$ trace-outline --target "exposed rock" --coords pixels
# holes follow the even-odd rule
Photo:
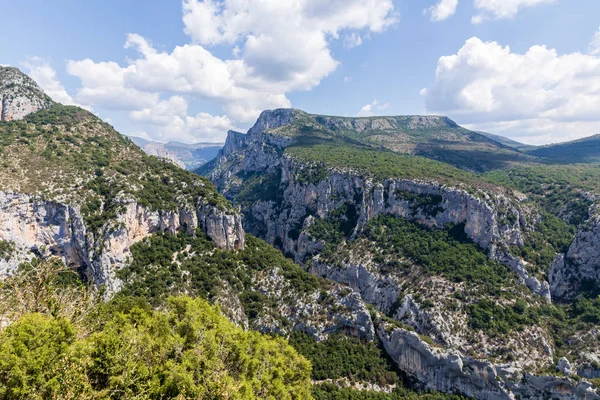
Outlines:
[[[557,365],[557,369],[564,374],[568,376],[576,373],[575,369],[574,369],[569,361],[564,357],[562,357],[559,361]]]
[[[229,214],[215,207],[199,202],[197,209],[193,210],[180,209],[176,212],[157,212],[133,202],[126,203],[124,210],[118,216],[113,229],[104,229],[97,238],[87,230],[84,220],[78,207],[16,193],[0,192],[0,240],[10,241],[15,244],[16,250],[8,260],[0,260],[0,275],[7,275],[20,263],[33,257],[54,255],[62,258],[66,266],[83,268],[89,279],[98,285],[105,285],[108,295],[120,290],[121,284],[115,272],[127,264],[130,246],[154,232],[167,231],[174,233],[181,229],[186,229],[192,234],[198,226],[221,248],[228,249],[242,248],[244,244],[244,232],[241,225],[241,217],[237,214]]]
[[[276,110],[274,115],[264,112],[258,122],[244,138],[238,132],[231,134],[208,175],[226,197],[233,199],[240,191],[243,181],[239,176],[258,171],[264,174],[273,174],[278,168],[281,172],[282,197],[276,202],[257,202],[246,214],[245,228],[272,244],[281,241],[283,251],[294,256],[296,261],[304,262],[306,241],[300,243],[298,237],[290,237],[290,233],[302,226],[309,215],[316,215],[322,218],[345,203],[351,203],[357,208],[358,217],[355,234],[371,219],[380,214],[387,214],[409,219],[429,227],[442,228],[449,224],[464,224],[466,234],[476,243],[488,251],[489,257],[511,267],[531,290],[550,301],[550,292],[548,284],[530,276],[521,260],[511,255],[507,246],[523,244],[522,231],[529,228],[525,212],[519,205],[518,200],[499,193],[479,191],[474,193],[465,188],[446,186],[434,181],[391,179],[378,182],[353,171],[341,169],[330,169],[325,179],[314,183],[302,183],[295,180],[302,169],[310,167],[286,155],[281,155],[282,149],[294,142],[293,138],[283,137],[261,131],[265,126],[278,127],[293,115],[294,110]],[[420,195],[432,195],[441,197],[439,208],[414,210],[409,202],[402,196],[403,192]],[[507,214],[513,215],[512,222],[506,219]]]
[[[386,351],[402,371],[406,373],[425,389],[440,391],[448,393],[459,393],[482,400],[547,399],[583,399],[587,400],[600,398],[588,381],[577,382],[571,379],[552,376],[534,376],[504,365],[498,365],[464,356],[458,350],[449,350],[433,347],[422,341],[417,334],[398,328],[389,328],[380,324],[377,332]]]
[[[131,136],[130,139],[149,155],[155,156],[173,163],[181,168],[189,170],[194,170],[202,166],[211,160],[215,158],[219,150],[223,147],[223,143],[184,143],[172,141],[166,143],[153,141]]]
[[[0,121],[9,121],[21,119],[27,115],[45,108],[49,107],[53,102],[33,80],[16,68],[0,66]]]
[[[590,219],[577,233],[566,254],[560,254],[554,262],[549,272],[549,279],[551,287],[552,296],[559,300],[565,301],[572,300],[579,294],[583,284],[589,284],[597,287],[600,283],[600,216],[595,216]]]

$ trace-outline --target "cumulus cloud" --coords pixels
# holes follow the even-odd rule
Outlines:
[[[592,55],[600,55],[600,27],[599,29],[595,34],[592,39],[592,40],[589,45],[589,53]]]
[[[144,129],[143,133],[155,140],[164,141],[175,140],[187,142],[196,142],[201,140],[208,142],[223,142],[226,136],[226,132],[234,127],[233,122],[226,116],[215,116],[202,112],[194,116],[188,116],[188,103],[182,96],[173,96],[166,100],[161,101],[152,107],[130,112],[130,118]]]
[[[520,10],[522,9],[555,2],[556,0],[474,0],[474,7],[480,12],[471,18],[472,23],[477,24],[490,19],[506,19],[515,17]]]
[[[318,0],[295,0],[285,1],[275,0],[249,1],[229,0],[219,2],[208,0],[183,0],[185,31],[195,43],[207,46],[222,44],[238,44],[241,49],[239,53],[240,61],[236,66],[238,77],[250,87],[263,87],[276,88],[281,92],[311,89],[337,68],[339,63],[334,59],[329,48],[330,39],[337,40],[343,31],[348,39],[346,43],[356,46],[362,42],[362,37],[355,31],[381,32],[396,21],[392,0],[333,0],[325,2]]]
[[[382,111],[388,108],[390,103],[386,103],[382,104],[376,99],[371,103],[367,104],[362,107],[357,114],[358,117],[366,117],[378,115],[380,111]]]
[[[88,59],[68,61],[67,71],[81,79],[81,85],[75,98],[81,103],[108,109],[130,110],[131,119],[139,118],[147,111],[163,108],[185,122],[184,118],[172,109],[179,100],[160,100],[166,95],[177,95],[182,99],[196,97],[216,103],[223,109],[230,127],[234,123],[251,123],[263,109],[291,106],[287,93],[312,89],[340,65],[330,51],[331,41],[342,40],[346,47],[358,46],[369,33],[381,32],[398,20],[391,0],[333,0],[326,2],[319,0],[223,0],[182,0],[184,32],[190,37],[190,43],[177,46],[170,51],[160,51],[147,39],[137,34],[129,34],[124,46],[137,52],[126,66],[113,62],[96,62]],[[211,50],[211,46],[227,46],[231,49],[232,59],[219,57]],[[215,117],[209,122],[216,126],[226,124],[222,117]],[[199,114],[192,119],[206,122],[204,118]]]
[[[28,71],[28,75],[35,81],[37,82],[47,95],[51,97],[55,101],[67,105],[78,105],[69,94],[60,82],[57,77],[56,71],[51,67],[48,61],[38,57],[30,57],[24,64]]]
[[[80,79],[82,85],[78,90],[75,98],[78,102],[87,106],[115,110],[127,110],[138,109],[156,104],[159,99],[159,94],[142,91],[133,88],[126,84],[125,76],[127,72],[133,70],[133,65],[123,69],[116,62],[101,62],[97,63],[88,58],[80,61],[69,60],[67,64],[67,71]]]
[[[435,74],[435,82],[429,87],[421,91],[428,111],[448,114],[481,129],[485,126],[492,126],[512,135],[528,136],[531,143],[548,140],[559,141],[566,138],[580,137],[600,132],[600,77],[600,57],[578,53],[559,55],[557,51],[543,46],[533,46],[524,54],[515,53],[507,46],[503,47],[496,42],[485,42],[475,37],[468,40],[455,55],[440,57]]]
[[[425,10],[425,12],[431,14],[431,21],[441,21],[445,20],[455,14],[458,4],[458,0],[439,0],[439,2],[433,6]]]

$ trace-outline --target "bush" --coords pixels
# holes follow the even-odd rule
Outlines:
[[[4,399],[69,398],[207,398],[218,399],[273,398],[287,399],[310,398],[310,363],[301,357],[282,338],[270,338],[255,332],[246,332],[234,325],[203,300],[179,297],[170,299],[166,310],[159,312],[135,307],[126,312],[115,312],[88,337],[78,338],[78,327],[63,319],[41,314],[27,314],[0,333],[0,397]]]

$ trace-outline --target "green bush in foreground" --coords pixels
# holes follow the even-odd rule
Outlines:
[[[270,338],[255,332],[245,332],[230,322],[205,301],[186,297],[171,298],[165,311],[156,311],[135,307],[127,311],[115,311],[92,334],[80,335],[80,329],[65,319],[38,313],[27,314],[0,332],[0,399],[77,398],[125,398],[148,399],[186,398],[203,399],[310,399],[310,363],[300,356],[282,338]]]

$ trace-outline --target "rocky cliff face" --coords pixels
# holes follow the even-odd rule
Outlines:
[[[516,287],[513,295],[534,304],[550,301],[550,284],[528,273],[522,260],[511,255],[510,246],[523,246],[525,232],[534,228],[537,212],[523,204],[524,197],[493,187],[476,188],[461,184],[443,184],[434,180],[400,179],[375,180],[365,174],[346,168],[328,168],[324,173],[316,163],[302,161],[287,154],[285,148],[297,143],[298,137],[285,130],[287,124],[295,124],[296,110],[264,112],[255,125],[246,135],[231,131],[223,150],[204,172],[225,196],[242,204],[245,229],[274,245],[315,274],[351,287],[367,303],[374,305],[377,311],[433,339],[434,346],[426,343],[418,334],[388,323],[376,322],[378,336],[390,356],[399,367],[424,388],[451,393],[462,393],[478,399],[598,399],[595,389],[586,381],[577,382],[564,376],[536,376],[524,370],[544,370],[554,365],[553,341],[543,327],[533,325],[496,337],[475,331],[468,325],[466,310],[471,299],[457,305],[455,294],[464,290],[463,284],[450,281],[440,276],[425,276],[417,266],[410,266],[408,275],[394,274],[383,264],[375,262],[370,251],[374,244],[365,242],[363,251],[344,248],[344,256],[337,256],[335,265],[318,256],[325,244],[311,237],[311,228],[317,219],[324,219],[343,206],[351,205],[353,211],[350,238],[358,244],[363,229],[375,216],[384,215],[407,219],[425,227],[442,229],[449,224],[464,227],[464,233],[493,259],[511,268],[531,292]],[[386,129],[388,121],[364,121],[323,117],[320,122],[336,130],[353,129]],[[445,119],[407,121],[426,126],[449,123]],[[581,231],[571,248],[583,249],[588,238]],[[586,257],[587,263],[593,265],[594,255],[573,250],[571,257]],[[414,199],[429,199],[425,204]],[[431,300],[425,307],[422,299]]]
[[[7,67],[0,67],[0,121],[9,121],[21,119],[31,113],[49,107],[53,102],[33,80],[26,75],[20,72],[17,68]]]
[[[535,376],[510,367],[509,365],[499,365],[465,356],[455,350],[448,350],[431,346],[421,340],[418,335],[400,328],[380,326],[377,333],[387,352],[399,368],[427,389],[451,393],[461,393],[477,399],[488,400],[541,399],[583,399],[588,400],[600,398],[590,384],[585,381],[577,382],[566,377],[552,376]]]
[[[557,257],[552,266],[549,273],[549,279],[553,296],[557,299],[565,301],[572,300],[580,293],[584,285],[591,287],[598,287],[600,284],[600,216],[596,215],[586,222],[582,228],[578,231],[566,254],[562,254]]]
[[[105,286],[108,296],[120,290],[121,284],[115,273],[128,263],[129,249],[133,244],[155,232],[166,231],[174,233],[183,228],[192,233],[198,228],[202,229],[215,243],[218,247],[225,249],[238,249],[244,246],[244,233],[239,215],[222,211],[214,207],[199,203],[195,210],[180,209],[176,211],[162,212],[153,211],[133,202],[124,204],[124,211],[119,214],[115,223],[116,229],[108,229],[96,234],[89,232],[80,211],[79,207],[17,193],[0,192],[0,240],[14,244],[14,250],[10,256],[5,259],[0,259],[0,275],[7,275],[22,262],[37,256],[57,256],[63,259],[66,266],[81,269],[94,284]]]
[[[407,218],[429,227],[442,228],[448,224],[464,224],[465,232],[473,241],[488,251],[489,257],[510,266],[534,292],[550,300],[549,284],[529,275],[522,261],[509,254],[508,247],[522,245],[522,230],[530,228],[528,211],[519,206],[519,200],[500,193],[443,185],[434,181],[389,179],[379,182],[356,172],[342,169],[330,169],[324,178],[316,182],[300,181],[297,177],[313,167],[283,154],[284,148],[295,142],[294,138],[273,134],[264,127],[275,129],[288,123],[293,117],[295,110],[277,110],[272,114],[264,111],[256,124],[244,138],[238,133],[230,134],[224,148],[212,166],[208,176],[228,199],[234,199],[241,189],[244,182],[243,177],[256,172],[281,176],[278,199],[254,203],[245,213],[245,228],[273,244],[279,243],[284,252],[293,255],[297,262],[305,261],[308,250],[315,244],[307,243],[307,236],[298,236],[297,231],[301,230],[307,217],[313,215],[323,219],[332,211],[347,203],[352,203],[357,209],[358,217],[354,233],[358,232],[373,217],[384,214]],[[405,194],[435,196],[440,199],[436,206],[415,209]]]

